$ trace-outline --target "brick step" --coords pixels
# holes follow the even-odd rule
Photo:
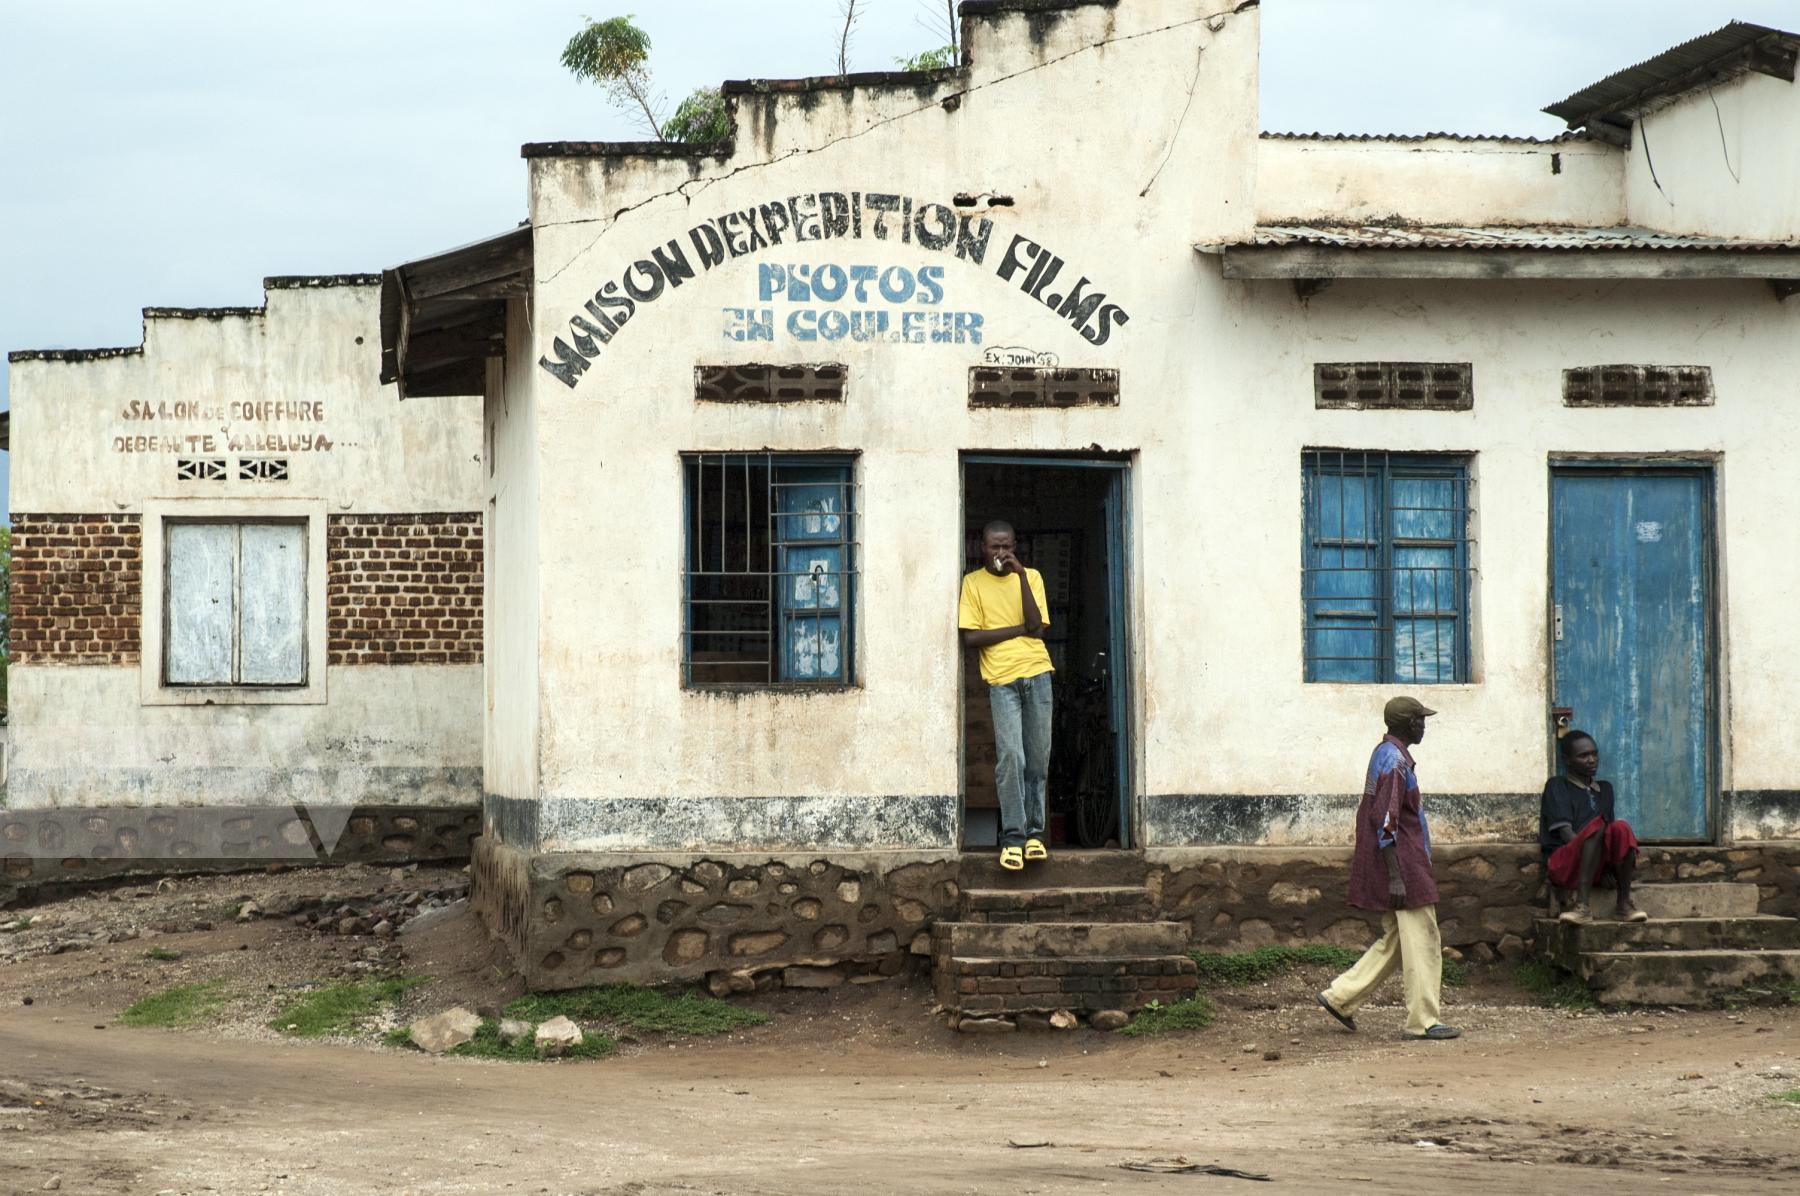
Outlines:
[[[1141,886],[1073,886],[1020,889],[963,889],[960,900],[960,920],[973,923],[1067,922],[1080,921],[1142,922],[1151,919],[1152,909],[1149,891]]]
[[[1106,1009],[1136,1011],[1154,1000],[1167,1004],[1190,996],[1199,988],[1195,962],[1185,955],[1152,955],[1103,958],[1021,959],[968,956],[940,956],[934,978],[937,1000],[946,1007],[966,1013],[1046,1012],[1062,1009],[1084,1012]]]
[[[1692,918],[1656,919],[1646,922],[1596,922],[1585,925],[1572,925],[1547,918],[1536,921],[1536,939],[1541,953],[1567,970],[1580,974],[1582,955],[1634,951],[1800,949],[1800,919],[1763,915],[1743,918]]]
[[[963,854],[959,866],[959,883],[963,889],[1003,890],[1122,886],[1143,886],[1148,869],[1143,853],[1125,850],[1090,850],[1053,848],[1050,860],[1031,863],[1021,872],[1007,872],[999,867],[997,852],[990,849]]]
[[[1720,994],[1770,984],[1789,985],[1800,984],[1800,950],[1675,950],[1592,953],[1581,957],[1590,989],[1603,1004],[1708,1005]]]
[[[1635,904],[1653,919],[1737,918],[1756,916],[1759,911],[1759,890],[1757,884],[1724,882],[1681,882],[1633,885],[1632,891]],[[1616,911],[1616,891],[1609,889],[1595,889],[1592,894],[1592,911],[1596,917],[1611,918]]]
[[[1081,959],[1183,955],[1189,944],[1189,927],[1183,922],[1085,922],[1010,923],[940,922],[933,929],[933,947],[935,956],[974,956],[1015,959]]]

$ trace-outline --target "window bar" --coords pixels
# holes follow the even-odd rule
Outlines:
[[[765,664],[765,683],[774,684],[784,671],[787,639],[785,626],[781,623],[778,587],[782,584],[777,570],[782,555],[776,543],[782,526],[775,480],[774,455],[765,453],[763,457],[766,496],[765,513],[767,532],[765,539],[768,581],[765,586],[766,618],[770,633]],[[745,554],[748,559],[748,543]]]

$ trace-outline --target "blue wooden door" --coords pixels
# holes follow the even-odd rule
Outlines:
[[[1710,838],[1712,713],[1710,699],[1709,475],[1699,471],[1643,471],[1571,469],[1552,475],[1552,528],[1554,704],[1572,708],[1572,725],[1593,734],[1601,751],[1601,776],[1614,784],[1619,812],[1646,841],[1702,841]]]

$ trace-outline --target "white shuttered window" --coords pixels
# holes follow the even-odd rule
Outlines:
[[[215,523],[171,522],[166,530],[164,677],[171,686],[273,686],[305,684],[305,526],[300,523]]]

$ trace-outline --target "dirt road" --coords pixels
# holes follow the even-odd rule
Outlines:
[[[1767,1099],[1792,1067],[1793,1015],[1701,1015],[1622,1041],[1578,1023],[1555,1043],[1484,1043],[1478,1011],[1464,1011],[1471,1034],[1458,1044],[1363,1043],[1309,1021],[1279,1062],[1245,1054],[1218,1029],[1180,1039],[1129,1042],[1090,1034],[982,1039],[932,1051],[822,1035],[817,1045],[682,1045],[599,1062],[525,1065],[446,1059],[350,1046],[242,1041],[181,1032],[95,1028],[92,1014],[42,1002],[1,1012],[0,1192],[31,1192],[59,1174],[64,1192],[759,1193],[1205,1191],[1643,1191],[1764,1193],[1800,1188],[1800,1112]],[[1119,1163],[1173,1156],[1271,1174],[1275,1182],[1123,1171]]]
[[[407,996],[401,1020],[456,1004],[502,1001],[517,989],[472,918],[448,906],[425,929],[386,940],[330,933],[279,916],[239,923],[231,914],[247,898],[273,910],[329,885],[327,905],[408,902],[407,891],[454,893],[461,871],[202,878],[88,894],[33,909],[33,925],[0,941],[0,1194],[40,1192],[55,1178],[64,1193],[628,1193],[639,1194],[1243,1192],[1756,1192],[1800,1191],[1800,1106],[1770,1099],[1800,1085],[1800,1009],[1585,1015],[1530,1004],[1500,965],[1470,969],[1470,984],[1446,991],[1446,1014],[1467,1032],[1457,1043],[1400,1043],[1398,1008],[1366,1008],[1350,1036],[1309,1002],[1324,976],[1299,972],[1215,995],[1219,1019],[1205,1031],[1142,1040],[1085,1031],[972,1038],[947,1030],[922,981],[747,997],[771,1022],[718,1039],[627,1040],[617,1056],[589,1062],[513,1063],[428,1056],[371,1042],[292,1041],[266,1028],[272,1009],[306,979],[396,970],[434,978]],[[124,1006],[171,984],[225,981],[236,995],[221,1021],[189,1031],[125,1029],[113,1019]],[[1120,1164],[1175,1158],[1269,1174],[1273,1182],[1124,1170]]]

